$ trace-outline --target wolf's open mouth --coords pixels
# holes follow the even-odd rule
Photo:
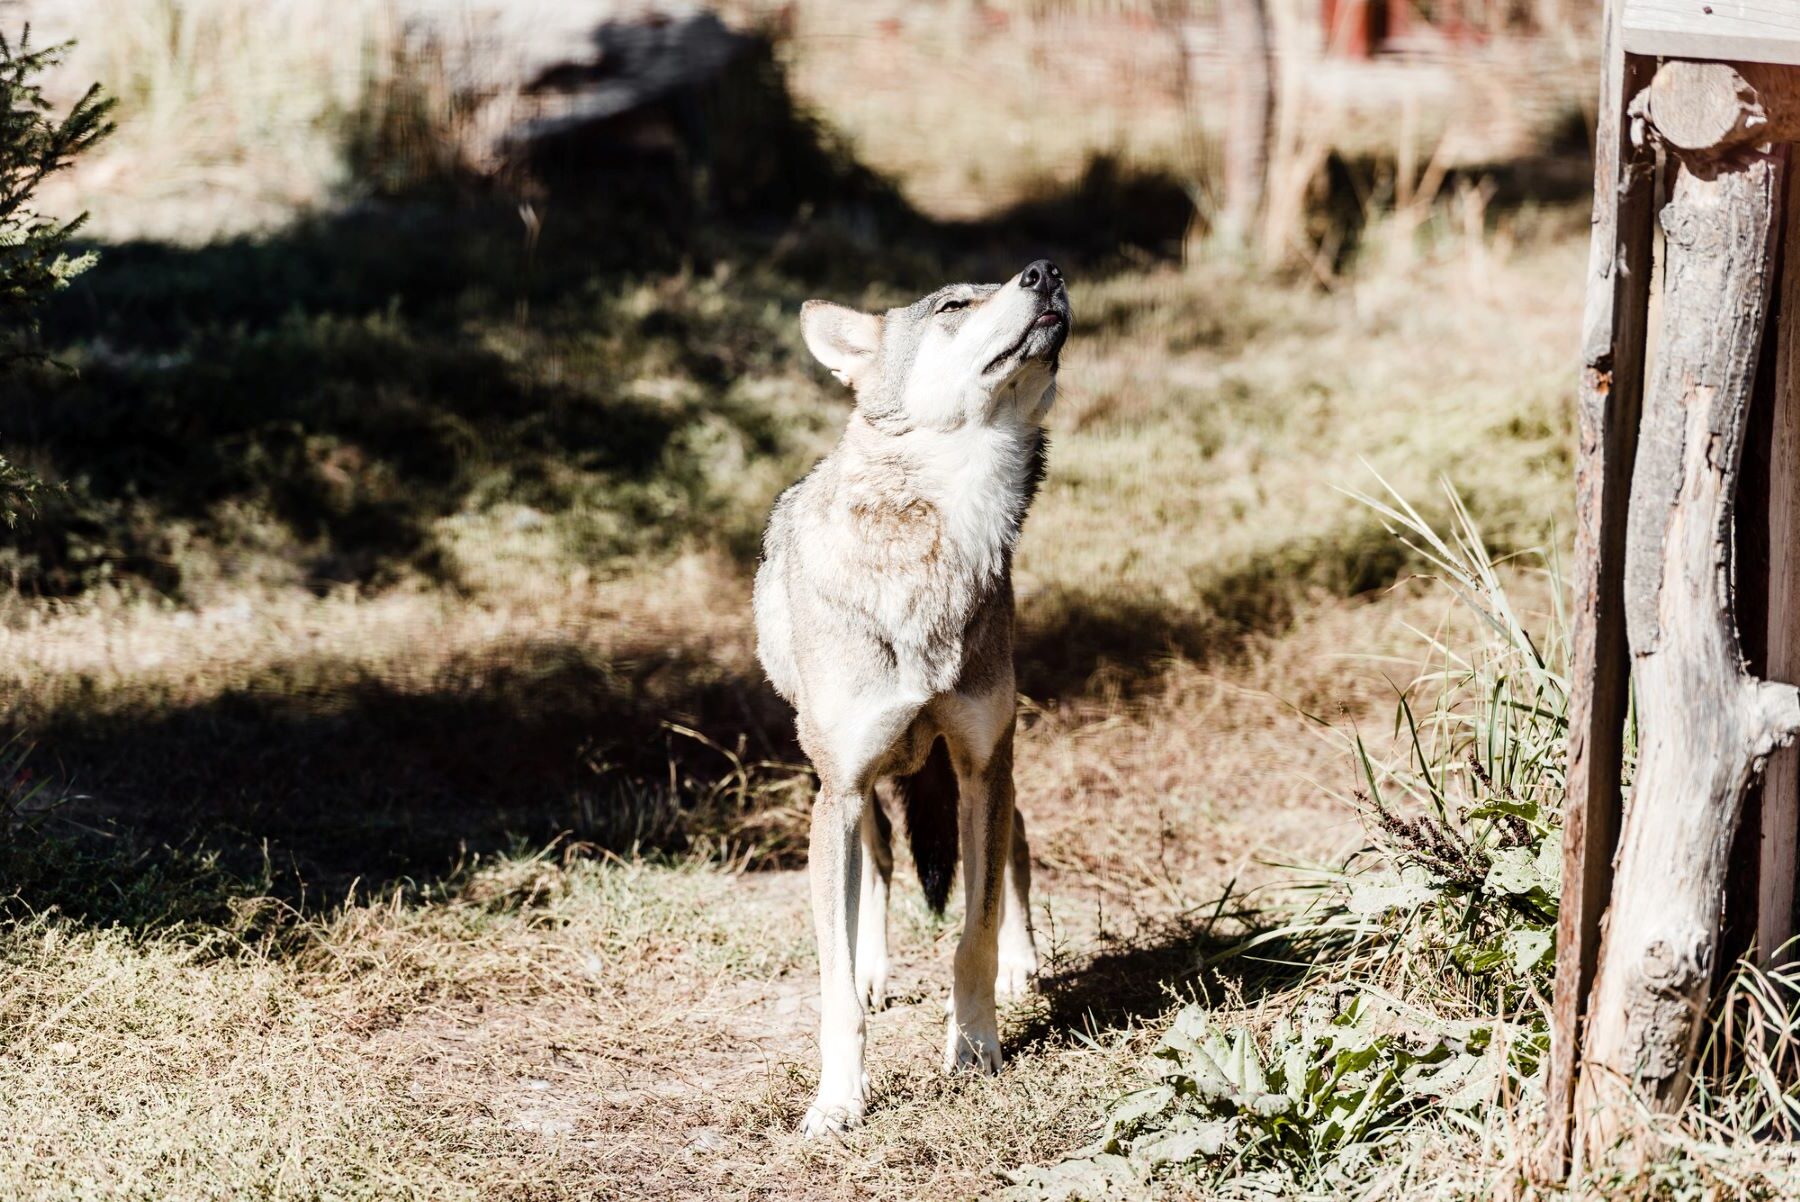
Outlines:
[[[1067,319],[1061,312],[1053,308],[1047,308],[1025,328],[1018,340],[1007,349],[993,358],[983,370],[984,374],[992,371],[1021,353],[1026,347],[1033,334],[1043,330],[1055,329],[1059,327],[1066,329]]]

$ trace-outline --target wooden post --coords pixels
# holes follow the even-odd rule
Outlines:
[[[1785,224],[1769,335],[1776,343],[1763,361],[1773,365],[1772,378],[1758,389],[1773,408],[1767,503],[1769,577],[1766,631],[1766,677],[1790,683],[1800,682],[1800,362],[1800,212],[1800,157],[1790,155],[1786,189]],[[1789,746],[1771,756],[1763,779],[1758,863],[1757,960],[1765,968],[1790,959],[1792,948],[1777,957],[1795,934],[1795,889],[1800,828],[1800,748]]]
[[[1223,46],[1231,60],[1227,73],[1226,124],[1223,145],[1223,193],[1217,230],[1222,240],[1233,247],[1247,246],[1263,207],[1276,94],[1271,28],[1266,0],[1221,0],[1219,11]]]
[[[1632,107],[1679,157],[1670,204],[1662,212],[1667,252],[1657,375],[1647,400],[1632,488],[1624,579],[1627,628],[1638,691],[1640,750],[1632,798],[1623,826],[1610,911],[1591,1001],[1576,1094],[1579,1155],[1603,1157],[1628,1133],[1624,1121],[1636,1096],[1665,1111],[1684,1101],[1718,948],[1720,907],[1733,837],[1745,792],[1768,755],[1800,731],[1800,690],[1751,678],[1744,670],[1736,632],[1731,582],[1733,504],[1755,369],[1769,296],[1785,151],[1759,149],[1756,143],[1792,140],[1784,73],[1757,80],[1716,64],[1669,64]]]
[[[1598,958],[1602,918],[1610,893],[1621,810],[1622,738],[1630,696],[1622,589],[1626,520],[1642,393],[1646,316],[1651,280],[1653,182],[1649,149],[1633,144],[1625,111],[1652,76],[1652,62],[1619,51],[1619,3],[1611,0],[1605,18],[1587,299],[1582,336],[1583,369],[1577,406],[1580,441],[1577,474],[1569,757],[1564,815],[1564,883],[1558,925],[1545,1141],[1539,1160],[1540,1176],[1559,1180],[1565,1169],[1582,1017]]]

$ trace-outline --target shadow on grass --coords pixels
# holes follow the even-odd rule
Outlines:
[[[1065,1044],[1071,1037],[1097,1038],[1104,1032],[1128,1029],[1167,1013],[1172,1007],[1196,1000],[1216,1002],[1228,994],[1234,1003],[1251,1003],[1299,984],[1310,969],[1304,956],[1284,955],[1286,946],[1277,939],[1251,953],[1236,954],[1244,942],[1270,930],[1271,919],[1255,911],[1238,909],[1223,925],[1217,917],[1174,919],[1132,939],[1111,942],[1082,962],[1047,974],[1033,1003],[1014,1022],[1009,1038],[1024,1047]]]
[[[1348,598],[1394,584],[1412,557],[1407,547],[1380,527],[1371,514],[1369,520],[1331,537],[1296,539],[1272,547],[1248,563],[1196,582],[1201,602],[1190,608],[1105,592],[1054,592],[1031,597],[1021,606],[1015,660],[1019,691],[1034,700],[1063,699],[1109,689],[1129,697],[1154,682],[1171,658],[1213,664],[1240,651],[1249,639],[1287,629],[1306,601],[1324,595]]]
[[[129,925],[230,920],[235,903],[269,894],[305,912],[339,903],[353,884],[363,892],[436,888],[466,859],[566,838],[607,850],[678,854],[699,844],[732,850],[756,866],[800,866],[812,783],[794,738],[791,712],[755,671],[745,674],[689,647],[645,644],[603,656],[590,646],[561,637],[500,643],[449,659],[433,672],[395,677],[375,662],[303,653],[197,703],[124,687],[110,694],[81,689],[16,721],[12,733],[38,745],[34,764],[80,796],[49,821],[47,844],[20,843],[2,874],[29,910],[50,907]],[[1306,586],[1359,591],[1390,581],[1404,563],[1392,539],[1370,539],[1378,557],[1348,555],[1354,539],[1334,543],[1336,558],[1313,546],[1311,570],[1295,571],[1292,550],[1220,582],[1206,614],[1082,595],[1041,599],[1026,606],[1017,655],[1021,691],[1041,699],[1148,686],[1169,654],[1204,662],[1234,653],[1247,637],[1288,622]],[[1099,974],[1174,980],[1196,945],[1192,932],[1165,944],[1133,945]]]
[[[611,850],[678,853],[700,841],[729,842],[753,863],[792,863],[797,833],[769,820],[768,809],[809,794],[784,706],[765,688],[693,653],[654,647],[608,659],[567,641],[498,645],[448,664],[424,686],[394,684],[360,665],[301,659],[202,703],[172,705],[153,697],[84,698],[31,720],[34,770],[63,780],[74,798],[42,819],[42,829],[8,844],[4,879],[27,910],[59,909],[95,922],[158,926],[187,920],[229,925],[234,902],[268,894],[306,913],[341,903],[353,886],[362,894],[435,887],[468,859],[566,838]]]
[[[528,273],[520,258],[518,223],[490,206],[482,210],[357,214],[302,224],[271,238],[192,249],[142,245],[112,248],[46,321],[46,333],[79,374],[42,373],[0,384],[0,419],[10,455],[65,483],[18,532],[2,536],[4,567],[24,592],[71,596],[106,580],[190,600],[192,581],[247,574],[324,588],[346,584],[375,589],[412,573],[458,585],[443,521],[521,513],[546,523],[563,560],[597,567],[709,535],[741,552],[753,521],[735,479],[742,460],[796,455],[809,430],[735,394],[734,384],[788,369],[798,341],[770,315],[797,306],[799,293],[771,278],[695,303],[671,254],[661,260],[652,234],[625,236],[642,265],[634,275],[606,259],[610,244],[571,214],[538,250],[551,267]],[[635,290],[665,286],[662,269],[674,273],[667,303],[645,308]]]
[[[194,581],[249,572],[312,586],[377,588],[414,573],[456,584],[440,523],[520,507],[547,515],[565,557],[594,564],[702,541],[748,557],[767,497],[742,495],[741,462],[789,459],[797,473],[813,443],[811,425],[767,400],[806,391],[817,374],[799,343],[794,314],[809,295],[859,299],[874,283],[899,295],[956,277],[999,278],[1048,247],[1088,197],[1135,205],[1138,186],[1103,164],[1041,214],[947,227],[906,211],[861,228],[851,215],[787,213],[772,223],[671,225],[619,198],[541,201],[542,235],[528,242],[517,214],[499,197],[382,205],[304,222],[269,236],[192,248],[144,243],[112,246],[45,317],[45,343],[78,372],[43,371],[0,383],[0,450],[66,486],[17,532],[0,532],[0,572],[26,593],[68,597],[106,580],[190,600]],[[1124,210],[1076,234],[1108,254],[1162,236]]]

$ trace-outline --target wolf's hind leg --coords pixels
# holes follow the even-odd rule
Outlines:
[[[1005,874],[1004,915],[1000,927],[996,987],[997,994],[1015,997],[1024,995],[1034,987],[1039,969],[1039,963],[1030,915],[1030,857],[1023,818],[1015,806],[1013,810],[1011,848]]]
[[[855,959],[855,976],[858,995],[868,1011],[878,1011],[886,1006],[890,963],[887,925],[892,868],[891,827],[881,805],[877,802],[865,806],[861,827],[863,857]]]

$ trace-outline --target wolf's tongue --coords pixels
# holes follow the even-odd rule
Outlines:
[[[1060,324],[1062,319],[1059,314],[1053,311],[1046,311],[1037,318],[1033,324],[1038,327],[1045,327],[1054,326]]]

